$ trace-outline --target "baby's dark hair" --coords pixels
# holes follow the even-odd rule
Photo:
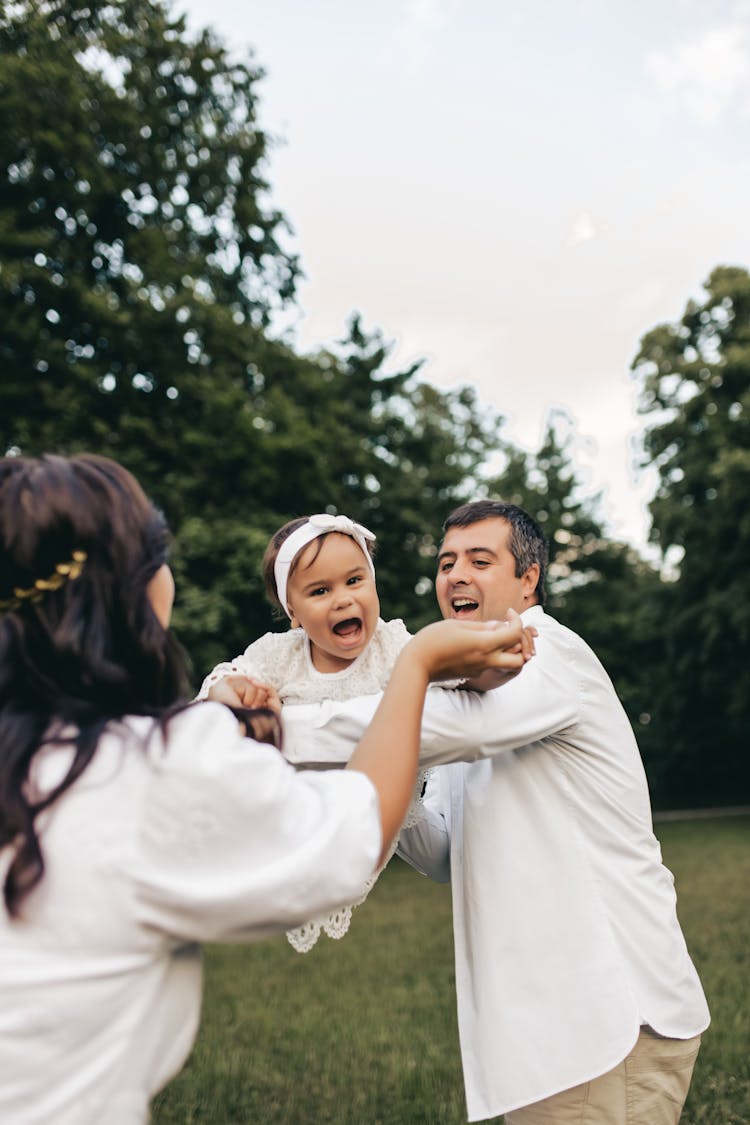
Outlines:
[[[284,524],[272,535],[266,548],[262,562],[262,574],[265,591],[273,609],[274,616],[286,617],[286,607],[281,604],[278,593],[274,572],[275,563],[282,545],[291,534],[309,521],[307,516],[293,519]],[[315,545],[315,551],[310,563],[314,562],[322,548],[323,542],[331,532],[325,532],[313,541]],[[302,547],[293,560],[289,572],[289,578],[294,574]],[[367,539],[367,547],[370,557],[374,558],[375,548],[374,541]]]
[[[470,502],[460,506],[452,511],[443,523],[443,532],[448,531],[452,527],[466,527],[486,519],[499,518],[506,521],[510,528],[508,547],[515,560],[515,575],[520,578],[533,563],[539,565],[539,576],[535,593],[539,605],[544,605],[548,550],[547,541],[538,523],[524,510],[516,505],[504,501],[488,499]]]

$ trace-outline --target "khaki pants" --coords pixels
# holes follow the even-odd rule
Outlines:
[[[687,1094],[700,1043],[700,1036],[685,1040],[662,1038],[644,1026],[633,1050],[617,1067],[593,1080],[505,1115],[506,1125],[677,1125]]]

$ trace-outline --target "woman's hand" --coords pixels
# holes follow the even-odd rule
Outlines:
[[[430,625],[420,630],[404,649],[404,653],[409,653],[410,659],[419,661],[430,681],[459,678],[471,679],[489,670],[506,678],[509,673],[516,674],[533,654],[533,637],[530,631],[525,631],[520,618],[514,611],[509,611],[509,620],[505,622],[483,622],[447,620]]]
[[[474,676],[467,678],[461,686],[466,689],[482,692],[488,691],[503,685],[517,676],[522,669],[523,665],[513,668],[488,668]],[[524,664],[535,655],[535,648],[534,639],[538,634],[538,630],[533,626],[522,626],[522,634],[520,644],[510,651],[522,653]],[[509,610],[509,620],[515,623],[520,619],[514,610]]]
[[[218,681],[210,687],[207,696],[209,700],[220,702],[232,708],[248,710],[258,708],[270,709],[280,716],[282,706],[280,698],[273,687],[253,680],[241,674],[231,674]]]
[[[368,728],[349,761],[348,768],[360,770],[371,779],[379,795],[383,845],[379,865],[388,858],[390,845],[405,815],[414,786],[419,748],[421,715],[428,682],[479,675],[487,669],[508,671],[521,669],[525,660],[524,646],[528,649],[529,638],[524,642],[521,618],[516,613],[509,622],[470,622],[447,620],[430,625],[420,631],[400,652],[379,706]]]

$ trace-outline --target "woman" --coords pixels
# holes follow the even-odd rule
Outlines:
[[[147,1121],[149,1099],[182,1067],[197,1030],[201,986],[198,941],[258,940],[357,897],[386,853],[407,807],[416,771],[421,711],[428,680],[475,674],[485,667],[520,668],[520,626],[441,623],[422,631],[404,648],[372,725],[344,771],[294,773],[272,746],[246,738],[232,712],[216,703],[176,706],[187,688],[181,656],[168,631],[174,588],[166,557],[166,528],[131,474],[109,459],[85,456],[0,459],[0,872],[6,909],[0,913],[0,1119],[17,1125],[130,1124]]]

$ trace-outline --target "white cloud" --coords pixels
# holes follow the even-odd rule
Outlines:
[[[646,68],[664,90],[681,94],[689,111],[701,122],[710,124],[732,105],[737,105],[744,114],[750,106],[750,37],[747,26],[739,21],[707,29],[700,37],[678,43],[668,49],[649,53],[645,61]]]
[[[624,295],[621,300],[621,307],[627,314],[634,313],[640,315],[644,315],[659,307],[665,296],[665,285],[663,281],[655,278],[644,278],[636,286]]]
[[[567,238],[567,245],[572,247],[593,240],[598,234],[607,229],[603,224],[596,223],[589,212],[585,211],[579,214],[574,220],[569,231]]]
[[[398,30],[397,37],[403,53],[407,56],[409,66],[418,71],[431,61],[434,55],[436,41],[448,22],[451,0],[406,0],[401,26]]]
[[[430,30],[442,27],[448,19],[444,0],[407,0],[406,9],[406,16],[409,26],[414,29]]]

